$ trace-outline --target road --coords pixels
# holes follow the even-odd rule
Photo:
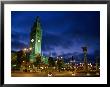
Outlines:
[[[71,74],[73,73],[69,71],[65,71],[61,72],[52,72],[54,78],[55,77],[97,77],[101,76],[95,73],[87,73],[89,74],[81,73],[75,73]],[[11,75],[13,77],[48,77],[48,72],[12,72]]]

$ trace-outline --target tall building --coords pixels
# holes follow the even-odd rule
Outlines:
[[[87,47],[82,47],[84,54],[84,71],[87,72],[88,71],[88,67],[87,58]]]
[[[41,48],[42,36],[42,32],[41,27],[40,20],[39,16],[37,16],[36,21],[35,21],[31,31],[30,38],[30,46],[32,49],[30,55],[30,62],[32,62],[32,63],[36,61],[35,57],[36,55],[40,55],[41,57]]]

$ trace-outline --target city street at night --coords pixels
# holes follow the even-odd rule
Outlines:
[[[85,12],[63,11],[57,11],[53,12],[49,11],[39,12],[28,12],[30,11],[23,12],[17,11],[13,11],[11,14],[12,21],[11,52],[11,76],[14,77],[93,77],[100,76],[100,19],[100,12],[89,12],[83,11]],[[27,14],[30,15],[29,18],[26,17]],[[17,26],[22,23],[23,24],[24,25],[21,26]],[[25,21],[25,19],[29,19],[30,20]],[[20,20],[18,20],[19,18],[20,16]],[[24,19],[23,23],[22,22]],[[18,29],[15,28],[17,27]]]

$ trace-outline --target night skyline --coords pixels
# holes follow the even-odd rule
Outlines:
[[[88,54],[95,55],[96,53],[99,57],[100,53],[100,12],[98,11],[58,11],[60,12],[54,11],[43,11],[39,12],[39,11],[34,12],[18,11],[12,11],[11,14],[11,34],[11,46],[12,50],[17,51],[18,51],[24,48],[28,48],[30,43],[30,32],[35,21],[37,16],[41,17],[40,18],[42,30],[42,50],[44,55],[49,55],[51,51],[51,54],[52,52],[53,56],[62,55],[72,55],[70,54],[78,55],[83,53],[81,47],[83,46],[87,46],[88,48]]]

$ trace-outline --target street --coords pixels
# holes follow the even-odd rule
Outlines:
[[[73,73],[70,71],[64,71],[60,72],[52,72],[52,76],[50,73],[50,77],[99,77],[100,75],[99,74],[94,72],[95,73]],[[48,72],[12,72],[11,75],[13,77],[49,77],[49,76]]]

